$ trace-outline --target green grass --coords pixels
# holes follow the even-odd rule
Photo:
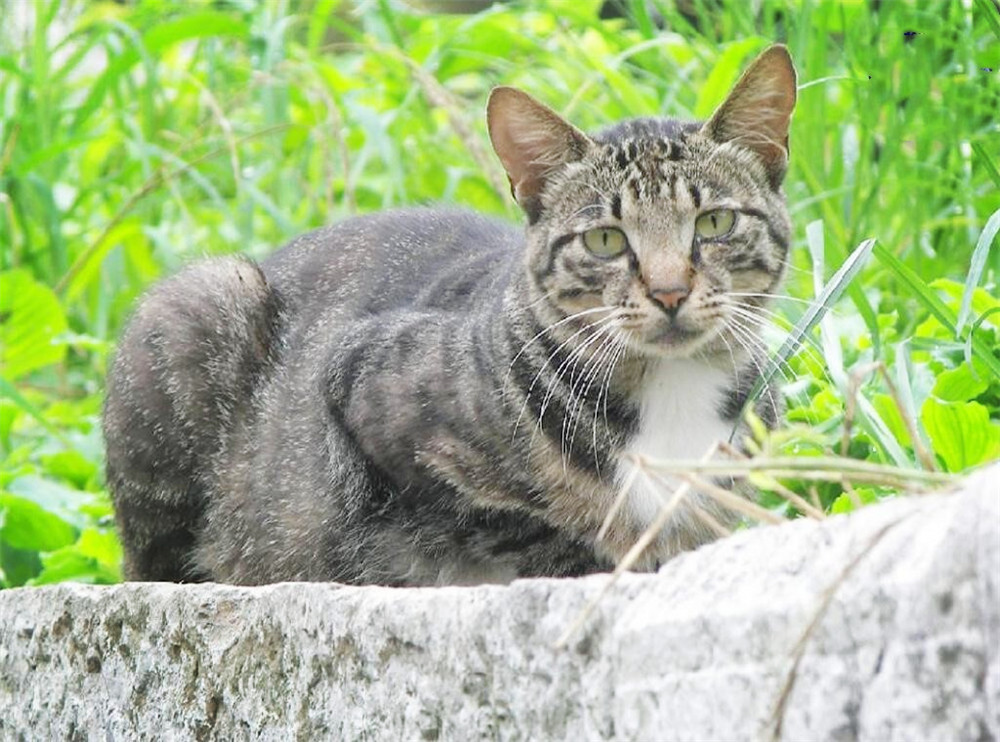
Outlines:
[[[350,5],[335,0],[91,3],[36,0],[28,24],[0,22],[0,586],[69,580],[117,581],[119,552],[103,481],[99,417],[102,382],[114,341],[136,297],[154,281],[194,258],[238,250],[259,257],[299,232],[351,215],[403,204],[450,202],[517,219],[500,167],[489,150],[482,116],[487,92],[495,83],[521,86],[587,129],[635,115],[705,116],[720,101],[751,57],[772,40],[787,42],[801,77],[786,189],[796,225],[794,263],[786,288],[792,298],[836,301],[825,315],[791,299],[781,309],[785,334],[797,323],[808,342],[780,365],[787,379],[790,427],[757,442],[765,455],[826,460],[840,452],[873,465],[961,472],[1000,456],[1000,257],[996,237],[1000,219],[1000,15],[993,0],[920,2],[806,2],[722,3],[693,0],[694,15],[681,15],[670,0],[655,1],[667,27],[659,30],[643,1],[631,2],[631,20],[598,21],[598,0],[498,5],[473,16],[417,13],[395,0]],[[892,485],[810,479],[796,469],[782,479],[785,486],[836,513],[893,494]],[[869,259],[851,281],[826,283],[865,240],[877,241]],[[776,482],[757,472],[767,508],[792,513]]]

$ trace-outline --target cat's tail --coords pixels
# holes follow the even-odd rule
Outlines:
[[[114,363],[109,372],[103,422],[107,453],[107,482],[112,495],[125,556],[126,579],[184,581],[208,578],[194,571],[190,557],[203,517],[207,494],[212,485],[213,460],[221,454],[232,426],[247,412],[260,378],[273,361],[281,306],[258,266],[248,259],[227,256],[196,263],[153,288],[141,301],[121,338]]]

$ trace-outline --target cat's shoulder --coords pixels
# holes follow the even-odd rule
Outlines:
[[[384,211],[352,217],[297,237],[262,261],[261,265],[269,284],[281,292],[287,301],[296,305],[306,296],[324,297],[324,301],[353,301],[376,295],[382,303],[410,302],[423,285],[444,283],[463,290],[473,284],[491,284],[490,276],[505,271],[499,266],[515,264],[524,247],[524,230],[512,223],[467,209],[420,207]]]
[[[439,243],[441,237],[459,238],[474,237],[487,243],[507,243],[520,238],[524,231],[517,225],[504,219],[464,208],[423,206],[391,209],[354,216],[316,229],[298,236],[273,253],[265,262],[278,262],[290,253],[322,249],[342,249],[355,246],[393,244],[404,242],[422,243],[431,240]]]

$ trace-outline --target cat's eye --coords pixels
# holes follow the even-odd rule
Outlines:
[[[735,225],[736,213],[730,209],[717,209],[702,214],[696,219],[695,226],[696,233],[699,237],[709,239],[722,237],[730,233]]]
[[[628,240],[622,231],[615,228],[596,228],[583,233],[583,242],[588,251],[596,256],[604,258],[616,257],[625,251],[628,246]]]

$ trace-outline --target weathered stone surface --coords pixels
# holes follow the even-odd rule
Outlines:
[[[672,561],[657,575],[628,575],[615,586],[565,650],[552,643],[609,578],[519,581],[510,586],[406,590],[291,584],[258,588],[134,584],[111,587],[61,586],[0,592],[0,740],[12,739],[567,739],[766,739],[776,732],[785,740],[980,740],[1000,738],[1000,466],[974,477],[964,493],[895,500],[848,517],[750,530]]]

